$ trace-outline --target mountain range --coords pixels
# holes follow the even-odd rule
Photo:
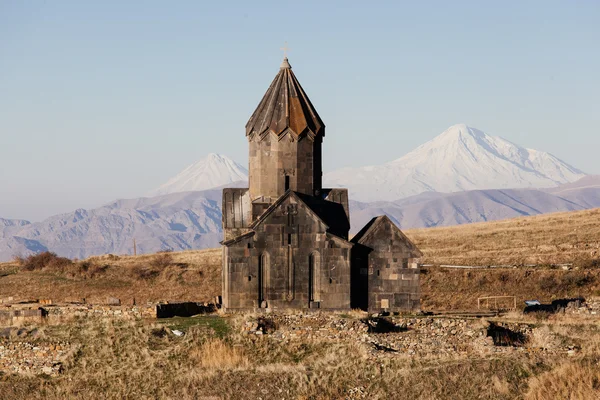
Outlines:
[[[403,229],[450,225],[501,219],[552,212],[600,207],[600,176],[588,176],[548,153],[522,148],[503,139],[489,135],[460,123],[451,127],[442,134],[399,159],[379,166],[343,169],[324,175],[326,185],[348,187],[350,191],[351,224],[353,233],[374,216],[386,214]],[[247,169],[225,156],[211,154],[187,168],[151,193],[152,197],[116,201],[92,210],[79,209],[71,213],[57,215],[36,223],[20,220],[0,219],[0,261],[48,250],[73,259],[108,253],[132,253],[134,238],[140,253],[169,249],[182,250],[217,246],[221,236],[221,187],[242,187],[247,185]]]
[[[135,237],[139,254],[168,249],[180,250],[216,247],[222,238],[221,217],[221,189],[214,189],[206,191],[175,193],[148,198],[120,200],[93,210],[80,210],[52,217],[42,222],[30,223],[26,221],[0,220],[0,261],[6,261],[17,255],[24,256],[48,249],[69,258],[84,258],[89,256],[109,253],[120,254],[131,254]],[[437,193],[429,192],[392,202],[377,202],[367,203],[351,201],[351,232],[354,233],[374,216],[386,214],[403,229],[442,226],[487,221],[562,211],[569,211],[600,207],[600,176],[588,176],[580,181],[550,189],[499,189],[470,191],[455,193]]]

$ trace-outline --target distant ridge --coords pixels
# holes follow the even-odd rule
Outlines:
[[[0,219],[0,261],[10,260],[14,255],[24,256],[47,249],[72,258],[80,258],[109,253],[129,255],[132,251],[132,240],[136,239],[139,253],[149,253],[167,249],[180,250],[216,247],[222,238],[221,189],[175,193],[148,198],[118,200],[101,207],[90,210],[77,209],[71,213],[58,215],[37,223],[30,223],[26,221]],[[580,181],[545,190],[531,189],[501,189],[469,191],[457,193],[439,193],[429,192],[392,202],[376,202],[368,203],[351,201],[351,232],[355,232],[373,217],[385,214],[402,228],[437,227],[513,218],[562,211],[580,210],[600,207],[600,185],[595,185],[592,177],[586,177]]]

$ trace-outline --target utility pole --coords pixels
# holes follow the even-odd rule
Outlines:
[[[137,254],[136,240],[134,237],[133,242],[133,253],[135,257]]]

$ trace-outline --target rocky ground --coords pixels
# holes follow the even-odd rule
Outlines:
[[[509,322],[492,319],[417,316],[411,317],[371,317],[355,318],[326,313],[284,315],[280,314],[259,317],[245,322],[242,329],[245,335],[258,336],[285,343],[308,340],[338,340],[353,341],[369,345],[370,354],[373,358],[402,356],[424,358],[440,358],[468,356],[473,355],[484,356],[496,353],[531,352],[552,354],[561,353],[570,355],[577,351],[577,344],[554,337],[546,338],[546,344],[540,343],[535,338],[539,335],[535,324],[531,323]]]

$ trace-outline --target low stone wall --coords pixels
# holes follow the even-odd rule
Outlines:
[[[49,343],[34,343],[22,341],[9,341],[0,339],[0,371],[7,373],[23,373],[38,374],[57,375],[61,370],[62,366],[62,362],[71,352],[72,346],[69,342]]]
[[[81,305],[63,305],[49,306],[43,307],[46,313],[48,318],[54,319],[58,318],[63,319],[67,319],[77,317],[104,317],[130,319],[147,318],[156,318],[156,306],[152,305],[144,306],[119,306],[97,305],[91,305],[83,304]]]
[[[591,297],[587,299],[582,303],[570,303],[564,310],[565,313],[579,314],[590,315],[600,315],[600,297]]]
[[[44,314],[43,310],[39,308],[35,309],[12,309],[7,308],[3,309],[0,309],[0,327],[5,326],[13,326],[31,322],[34,323],[38,323],[42,322]]]

